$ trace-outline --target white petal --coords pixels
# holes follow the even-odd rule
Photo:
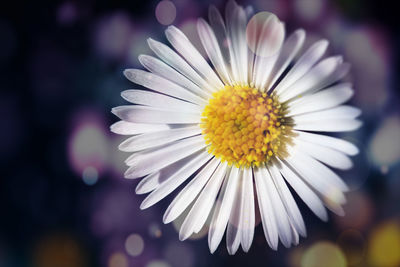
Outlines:
[[[282,45],[285,33],[283,23],[281,23],[275,15],[271,15],[271,16],[267,18],[263,25],[257,41],[255,55],[255,59],[253,73],[253,79],[252,83],[256,88],[264,89],[265,85],[270,74],[276,61],[279,56],[279,52],[271,52]]]
[[[220,203],[215,210],[214,213],[209,230],[208,242],[211,253],[212,253],[216,250],[222,239],[232,210],[233,205],[236,195],[239,178],[239,172],[238,168],[232,167],[228,177],[227,178],[227,184],[222,194],[220,194],[218,203]]]
[[[300,78],[309,71],[318,60],[322,57],[326,50],[328,45],[328,41],[324,40],[320,40],[311,46],[299,59],[278,85],[274,89],[279,95]]]
[[[189,79],[201,88],[205,89],[208,93],[212,92],[216,89],[202,78],[185,60],[169,47],[164,44],[149,38],[148,41],[149,47],[153,50],[156,55],[169,65],[178,71]]]
[[[169,26],[165,32],[166,36],[168,40],[172,45],[197,71],[199,71],[208,82],[211,85],[215,87],[214,91],[225,86],[223,84],[204,58],[201,55],[197,50],[191,43],[187,37],[177,28],[173,26]]]
[[[212,4],[209,8],[209,21],[212,28],[218,41],[224,61],[224,62],[228,63],[230,59],[229,53],[229,49],[227,43],[226,29],[224,21],[218,9],[213,5]],[[229,71],[230,67],[231,66],[227,65],[228,71]],[[232,79],[232,75],[230,72],[230,76]]]
[[[328,216],[326,210],[322,202],[319,198],[303,181],[303,180],[288,167],[287,164],[280,161],[281,165],[280,171],[286,180],[299,196],[312,211],[316,215],[322,220],[327,222]]]
[[[358,120],[354,119],[330,119],[328,120],[313,121],[307,122],[302,122],[301,124],[297,124],[292,127],[296,130],[311,131],[334,132],[352,131],[357,129],[362,126],[362,122]]]
[[[339,105],[345,102],[351,98],[354,93],[351,88],[351,84],[347,83],[342,83],[337,85],[330,87],[324,90],[311,95],[308,95],[300,98],[293,103],[289,102],[290,110],[288,116],[298,115],[304,113],[317,111],[334,107]]]
[[[223,58],[218,42],[213,30],[205,20],[199,18],[197,25],[197,29],[202,43],[211,61],[218,73],[222,80],[227,84],[231,84],[231,80],[228,71],[226,67],[226,63]]]
[[[278,244],[278,231],[275,216],[273,211],[274,207],[272,205],[267,186],[265,180],[264,176],[265,171],[261,168],[254,168],[254,176],[260,213],[261,217],[264,234],[267,241],[269,245],[273,250],[277,250]]]
[[[194,83],[174,69],[162,61],[158,59],[151,56],[145,55],[140,55],[139,60],[144,67],[153,73],[154,73],[181,86],[182,87],[187,89],[193,93],[207,100],[210,96],[208,92],[202,89]]]
[[[148,91],[140,90],[126,90],[121,93],[121,96],[126,100],[132,103],[142,105],[159,108],[166,110],[173,111],[185,112],[194,113],[202,113],[202,107],[194,104],[161,94]]]
[[[119,121],[110,126],[110,130],[114,133],[122,135],[134,135],[138,134],[154,132],[166,130],[170,129],[168,125],[164,124],[151,124],[133,123],[125,121]]]
[[[112,109],[112,113],[119,117],[120,119],[131,122],[135,123],[164,124],[182,124],[199,123],[201,119],[201,114],[199,114],[184,112],[170,111],[163,109],[144,106],[134,105],[128,106],[122,106],[116,107]]]
[[[248,77],[247,73],[248,69],[248,61],[247,59],[248,51],[246,39],[246,25],[247,21],[246,14],[242,6],[237,5],[235,1],[229,1],[226,6],[226,14],[227,31],[230,56],[235,82],[239,83],[244,85],[248,83],[247,79]]]
[[[148,175],[142,179],[140,181],[136,187],[135,191],[137,195],[138,194],[143,194],[148,193],[152,191],[157,188],[160,184],[159,177],[160,179],[160,173],[159,171]]]
[[[135,153],[126,160],[127,165],[132,166],[126,171],[125,176],[127,178],[135,178],[143,176],[159,170],[202,149],[206,146],[204,142],[203,136],[196,136],[181,140],[173,143],[167,146],[153,150]]]
[[[328,120],[335,119],[333,120],[340,119],[353,119],[359,116],[361,113],[360,109],[350,106],[342,105],[333,108],[320,111],[312,112],[304,114],[293,116],[292,118],[296,124],[300,124],[304,122],[311,122]]]
[[[201,129],[197,126],[192,126],[190,127],[178,128],[174,129],[170,129],[165,131],[161,131],[157,132],[138,135],[131,137],[126,140],[119,145],[119,150],[127,152],[135,152],[155,147],[167,144],[180,139],[196,135],[201,134]]]
[[[349,157],[344,154],[343,153],[328,147],[319,145],[305,141],[296,138],[296,144],[298,145],[298,149],[302,151],[302,153],[306,153],[316,159],[332,167],[344,170],[350,169],[353,165]]]
[[[299,235],[297,231],[293,225],[292,223],[291,225],[291,230],[292,240],[292,244],[296,246],[299,244]]]
[[[243,175],[243,170],[240,168],[238,178],[238,185],[236,188],[235,196],[232,208],[230,214],[229,221],[226,234],[226,242],[228,253],[231,255],[235,254],[239,247],[241,239],[240,226],[241,217],[242,203],[242,199],[241,201],[242,196],[241,191]]]
[[[242,247],[245,252],[248,252],[251,246],[253,239],[254,235],[255,221],[254,195],[253,188],[253,176],[251,168],[245,168],[242,181],[242,202],[240,230],[241,230],[241,241]]]
[[[297,135],[297,137],[295,137],[305,141],[334,149],[335,149],[349,155],[353,156],[359,153],[359,151],[357,147],[351,143],[347,141],[329,136],[318,134],[309,133],[300,131],[294,131]]]
[[[202,152],[196,157],[191,160],[185,165],[166,180],[162,182],[159,186],[144,199],[140,206],[140,209],[145,209],[153,205],[158,202],[169,194],[178,187],[194,173],[200,168],[213,156],[205,152]]]
[[[226,163],[221,163],[207,183],[204,189],[203,189],[182,225],[179,234],[179,239],[184,240],[188,238],[194,232],[199,231],[203,226],[208,217],[211,210],[213,206],[225,176],[226,175],[227,165]]]
[[[303,153],[296,146],[289,148],[289,152],[291,156],[297,164],[300,162],[304,163],[303,168],[306,167],[308,170],[309,178],[315,180],[320,184],[321,189],[323,189],[323,186],[328,187],[328,189],[333,189],[345,192],[348,191],[348,188],[344,181],[334,172],[323,164],[308,155]]]
[[[299,29],[290,35],[284,43],[281,50],[277,60],[270,74],[267,83],[267,87],[269,91],[271,88],[292,61],[299,51],[303,44],[305,39],[305,32],[303,29]]]
[[[349,69],[349,65],[347,63],[343,63],[343,58],[340,56],[335,56],[324,59],[320,62],[302,77],[299,79],[292,85],[279,95],[282,102],[284,102],[295,97],[300,96],[303,94],[310,93],[317,91],[317,90],[329,85],[340,79],[347,73]]]
[[[143,86],[158,92],[164,94],[178,98],[195,104],[202,105],[208,102],[199,96],[194,94],[178,85],[177,84],[159,76],[153,73],[152,73],[137,69],[128,69],[124,71],[124,75],[131,81],[135,83]]]
[[[325,176],[315,169],[313,163],[309,160],[305,160],[306,156],[304,155],[300,155],[302,156],[290,157],[286,159],[289,164],[293,167],[310,186],[320,193],[323,199],[326,206],[333,211],[338,214],[343,214],[342,210],[341,205],[345,203],[345,198],[342,192],[339,187],[328,182]]]
[[[306,230],[303,218],[297,205],[292,195],[283,179],[281,174],[279,170],[276,166],[272,165],[268,167],[269,169],[276,188],[284,205],[290,221],[298,233],[304,237],[306,236]]]
[[[165,224],[169,223],[174,220],[188,207],[201,191],[212,175],[220,162],[220,160],[214,157],[180,192],[174,199],[169,206],[165,212],[163,217],[163,221]]]
[[[292,242],[291,229],[290,222],[284,206],[278,192],[276,187],[273,181],[270,173],[267,168],[263,168],[264,180],[272,205],[274,213],[275,222],[277,226],[278,230],[278,234],[282,243],[286,247],[290,247]]]

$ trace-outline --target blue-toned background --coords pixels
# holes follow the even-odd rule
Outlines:
[[[331,215],[328,224],[320,221],[297,199],[307,225],[308,235],[297,247],[286,249],[281,245],[277,252],[270,250],[265,241],[261,226],[257,227],[253,245],[249,253],[238,252],[236,256],[228,256],[224,241],[213,256],[208,251],[206,232],[180,243],[176,229],[180,224],[162,225],[162,215],[173,196],[145,211],[140,211],[139,206],[144,197],[135,195],[134,188],[137,182],[123,179],[125,154],[116,149],[122,138],[110,133],[109,125],[118,120],[110,113],[111,108],[125,103],[119,95],[123,90],[137,86],[124,79],[122,72],[125,68],[140,67],[136,56],[150,51],[145,42],[148,37],[165,42],[163,31],[171,23],[180,27],[198,47],[199,43],[195,27],[196,17],[207,15],[207,7],[211,2],[222,10],[225,1],[192,1],[188,0],[162,1],[70,1],[6,1],[0,9],[0,163],[0,267],[77,267],[92,266],[125,267],[137,266],[156,267],[233,266],[400,266],[400,117],[398,77],[399,64],[399,28],[396,22],[396,6],[386,1],[270,0],[238,1],[245,5],[252,4],[257,12],[265,10],[276,13],[284,22],[289,33],[301,26],[307,31],[307,45],[323,37],[331,41],[330,54],[344,54],[344,59],[353,65],[348,79],[354,83],[355,95],[351,103],[362,108],[364,125],[359,131],[342,135],[357,144],[361,152],[354,160],[355,166],[351,171],[340,173],[351,187],[345,217]]]

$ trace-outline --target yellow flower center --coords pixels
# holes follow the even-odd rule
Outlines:
[[[223,161],[227,161],[229,165],[234,165],[238,167],[243,166],[247,167],[256,166],[269,161],[276,156],[282,159],[287,155],[286,146],[290,141],[292,135],[290,118],[285,117],[286,107],[279,102],[277,96],[263,93],[256,89],[245,86],[227,86],[219,91],[215,92],[203,112],[201,126],[203,135],[208,146],[209,153],[211,153]]]

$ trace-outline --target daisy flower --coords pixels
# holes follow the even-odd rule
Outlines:
[[[279,239],[286,248],[299,243],[299,236],[306,237],[306,226],[289,187],[298,195],[317,217],[325,221],[328,217],[326,208],[339,215],[345,214],[342,208],[348,187],[330,167],[342,170],[352,168],[350,157],[358,153],[358,149],[348,142],[322,133],[350,131],[360,128],[361,122],[355,118],[361,114],[359,109],[343,104],[353,96],[352,84],[339,82],[348,72],[350,64],[344,63],[341,56],[322,58],[328,46],[327,40],[319,40],[298,56],[305,39],[305,30],[299,29],[285,39],[284,25],[274,14],[263,12],[253,16],[251,8],[244,8],[232,1],[226,5],[225,20],[215,7],[209,9],[209,23],[202,19],[198,19],[197,30],[208,58],[204,58],[182,31],[172,25],[164,31],[171,47],[150,38],[148,44],[156,56],[142,55],[138,59],[147,70],[128,69],[123,72],[129,80],[146,88],[122,91],[122,97],[133,104],[114,108],[112,112],[122,120],[111,126],[113,133],[132,136],[119,145],[119,150],[133,153],[125,160],[128,167],[125,178],[142,178],[136,189],[137,194],[149,193],[140,206],[141,210],[149,208],[180,187],[181,189],[165,212],[163,222],[168,223],[187,213],[179,232],[180,241],[208,226],[208,241],[211,254],[216,250],[225,233],[228,252],[233,255],[240,246],[247,252],[251,246],[254,234],[256,206],[258,207],[266,240],[272,249],[277,250]]]

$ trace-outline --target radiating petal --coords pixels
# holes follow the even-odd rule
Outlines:
[[[305,141],[334,149],[342,152],[348,155],[353,156],[359,153],[359,151],[357,147],[351,143],[347,141],[337,138],[329,136],[317,134],[310,133],[299,131],[295,131],[296,135],[297,133],[297,138]]]
[[[325,120],[305,122],[300,123],[293,126],[293,129],[298,130],[308,131],[329,132],[336,132],[353,131],[357,129],[362,126],[362,122],[358,120],[354,119],[329,119]]]
[[[235,1],[229,1],[226,6],[226,26],[227,34],[229,42],[228,42],[230,54],[230,59],[232,67],[232,71],[234,74],[234,81],[242,85],[248,84],[247,78],[248,66],[247,55],[248,57],[248,49],[246,39],[246,29],[247,19],[246,14],[243,7],[239,6]]]
[[[254,176],[257,193],[257,195],[260,212],[265,237],[269,245],[273,250],[277,250],[278,244],[278,231],[272,203],[265,180],[264,176],[265,171],[261,168],[254,168]]]
[[[328,147],[319,145],[305,141],[303,141],[300,139],[296,139],[296,144],[298,145],[298,149],[303,152],[322,162],[332,167],[344,170],[350,169],[353,165],[351,161],[348,156],[343,153]]]
[[[276,187],[273,181],[269,170],[265,167],[263,172],[264,176],[264,181],[266,186],[268,190],[268,194],[270,198],[272,205],[274,213],[275,222],[277,226],[278,230],[278,234],[282,243],[286,247],[290,247],[292,242],[291,229],[290,222],[284,206],[278,192]]]
[[[198,195],[209,180],[212,175],[220,162],[220,160],[214,157],[182,190],[174,199],[169,206],[165,212],[163,217],[163,221],[165,224],[169,223],[177,218],[193,201]]]
[[[158,202],[169,194],[179,186],[208,161],[213,156],[205,152],[202,152],[196,157],[191,160],[185,165],[174,173],[171,177],[164,181],[152,192],[144,199],[140,206],[141,209],[146,209]]]
[[[170,143],[174,141],[193,136],[201,134],[201,129],[197,126],[188,127],[172,129],[157,132],[138,135],[129,138],[123,142],[119,146],[119,150],[127,152],[135,152],[156,147]]]
[[[207,80],[210,85],[214,86],[214,91],[224,86],[221,81],[210,66],[209,66],[207,62],[184,34],[177,28],[173,26],[169,26],[165,32],[168,40],[172,45],[198,72],[202,74],[205,79]]]
[[[197,25],[197,29],[202,43],[212,64],[213,64],[219,75],[225,84],[232,84],[231,79],[220,49],[217,39],[212,29],[208,23],[203,19],[199,19]]]
[[[305,38],[305,32],[303,29],[299,29],[290,35],[284,43],[278,57],[266,83],[268,92],[289,65],[297,54],[301,48],[304,42]]]
[[[159,177],[160,179],[160,173],[158,170],[157,172],[150,174],[143,178],[142,178],[138,184],[135,189],[136,194],[143,194],[148,193],[152,191],[157,188],[160,184]]]
[[[170,129],[169,125],[163,124],[159,124],[133,123],[125,121],[119,121],[110,126],[110,130],[114,133],[122,135],[134,135],[138,134],[154,132],[166,130]]]
[[[301,176],[312,188],[319,192],[324,201],[324,204],[330,209],[339,215],[343,215],[343,210],[340,206],[345,203],[345,198],[341,190],[338,186],[331,183],[333,181],[327,181],[326,177],[316,169],[314,163],[317,161],[310,161],[308,156],[302,155],[301,156],[297,155],[296,157],[290,157],[286,159],[286,160]]]
[[[172,49],[166,45],[162,43],[149,38],[148,41],[149,46],[153,51],[156,55],[169,65],[178,71],[197,85],[201,88],[205,90],[209,93],[214,91],[216,89],[200,76],[187,62]]]
[[[270,173],[281,199],[283,203],[289,218],[290,222],[294,227],[298,233],[304,237],[306,236],[306,230],[303,218],[297,205],[292,195],[283,179],[279,169],[274,165],[269,166]]]
[[[226,237],[226,242],[228,253],[231,255],[235,254],[239,247],[241,239],[240,227],[242,204],[242,195],[241,193],[242,189],[243,169],[240,168],[238,178],[238,185],[236,188],[235,196],[232,208],[230,213],[229,220],[227,228]]]
[[[206,100],[197,95],[196,95],[191,92],[172,82],[153,73],[152,73],[137,69],[128,69],[124,71],[125,76],[131,81],[135,83],[143,86],[158,92],[164,94],[178,98],[195,104],[202,105],[206,104]]]
[[[179,234],[179,239],[184,240],[188,238],[192,233],[200,231],[206,221],[213,206],[226,174],[227,166],[227,162],[220,164],[212,176],[207,183],[205,187],[200,194],[183,223],[180,229]]]
[[[195,124],[201,122],[201,114],[190,113],[186,112],[170,111],[163,109],[144,106],[134,105],[128,106],[122,106],[116,107],[112,109],[112,113],[119,117],[120,119],[131,122],[136,123],[166,124],[164,123],[172,124]]]
[[[307,154],[301,153],[297,146],[289,149],[291,154],[290,158],[294,158],[294,161],[296,161],[296,165],[299,165],[299,162],[305,163],[304,164],[302,169],[307,168],[308,170],[308,177],[313,180],[317,180],[315,184],[319,184],[321,189],[333,189],[345,192],[349,190],[347,186],[343,180],[334,172],[323,164],[313,158]]]
[[[202,136],[196,136],[181,140],[164,147],[153,150],[135,153],[126,160],[126,164],[130,166],[125,173],[125,178],[137,178],[151,173],[159,170],[204,148],[206,147],[204,140]]]
[[[256,44],[255,59],[254,64],[252,85],[263,90],[265,89],[265,85],[270,74],[276,61],[279,56],[279,52],[270,52],[275,50],[277,46],[279,47],[282,45],[285,33],[283,23],[281,23],[275,15],[270,15],[265,21],[262,27],[259,38],[257,40]]]
[[[310,70],[318,60],[322,57],[326,50],[328,45],[328,41],[324,40],[320,40],[311,46],[299,59],[291,69],[279,83],[274,90],[278,95],[282,94],[289,87]]]
[[[187,89],[193,93],[205,99],[209,99],[210,95],[206,90],[202,89],[194,83],[189,79],[162,61],[154,57],[146,55],[140,55],[139,60],[144,67],[153,73],[173,82],[182,87]]]
[[[240,227],[241,233],[241,241],[242,247],[244,252],[248,252],[251,246],[253,239],[254,235],[255,221],[254,195],[253,186],[253,176],[251,168],[245,168],[244,171],[242,183],[242,210]]]
[[[300,124],[306,122],[312,122],[328,120],[349,119],[353,119],[357,117],[361,114],[361,110],[357,108],[350,106],[345,105],[341,105],[336,107],[320,111],[312,112],[299,115],[293,116],[292,117],[296,124]]]
[[[281,102],[284,102],[298,96],[308,93],[312,93],[329,85],[337,81],[343,77],[347,73],[349,69],[349,65],[347,63],[343,63],[343,58],[340,56],[335,56],[324,59],[320,62],[292,85],[288,88],[284,92],[279,94]]]
[[[212,254],[216,250],[222,239],[232,210],[233,204],[235,200],[239,178],[239,172],[238,168],[232,167],[230,172],[226,180],[227,184],[224,191],[220,194],[218,203],[220,203],[215,209],[209,230],[209,235],[208,239],[209,247]]]
[[[161,94],[153,92],[141,90],[137,90],[133,89],[134,90],[127,90],[122,92],[121,95],[124,99],[132,103],[147,106],[158,108],[171,111],[185,112],[192,113],[196,113],[201,114],[202,110],[202,107],[188,102]]]
[[[317,111],[334,107],[339,105],[347,101],[353,96],[354,92],[351,88],[351,84],[347,83],[342,83],[337,85],[333,86],[321,91],[314,94],[305,96],[298,99],[293,103],[289,103],[290,109],[288,116],[298,115],[300,114]]]
[[[288,167],[287,163],[281,162],[280,160],[281,166],[280,171],[285,179],[299,196],[304,202],[313,212],[317,216],[324,221],[328,221],[328,215],[323,203],[315,193],[309,187],[292,169]]]

